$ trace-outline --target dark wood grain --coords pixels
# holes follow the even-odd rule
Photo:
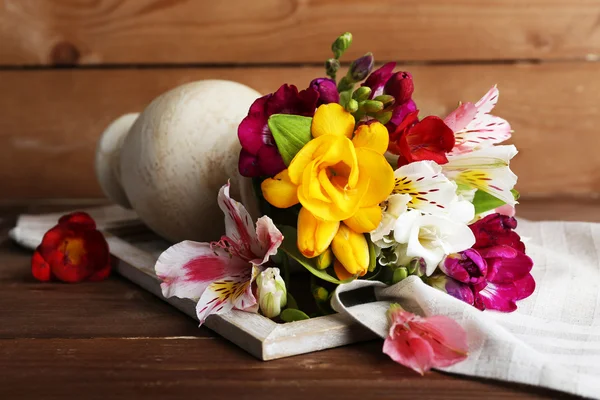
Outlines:
[[[236,80],[251,86],[264,93],[273,91],[286,81],[304,88],[312,78],[323,75],[323,68],[291,68],[236,68],[80,70],[0,71],[0,197],[15,199],[49,197],[97,197],[102,195],[95,178],[93,164],[96,143],[101,133],[112,120],[125,113],[142,110],[154,97],[177,85],[195,80],[212,78]],[[515,132],[513,141],[520,151],[512,167],[519,177],[518,191],[527,196],[591,196],[600,194],[600,160],[598,156],[600,116],[598,109],[600,86],[600,63],[549,63],[538,65],[474,65],[410,66],[416,85],[415,98],[423,114],[446,115],[456,107],[458,101],[476,101],[496,82],[499,86],[501,94],[496,114],[510,121]]]
[[[167,304],[120,277],[114,276],[100,284],[88,283],[73,284],[43,283],[34,280],[30,271],[30,262],[31,252],[20,248],[5,240],[0,246],[0,339],[21,338],[147,337],[186,336],[209,337],[214,335],[206,328],[198,329],[196,322],[175,310]]]
[[[510,398],[539,399],[573,398],[550,391],[521,386],[496,384],[481,380],[468,380],[433,372],[423,377],[394,363],[381,352],[381,342],[373,342],[267,362],[258,361],[220,338],[172,339],[56,339],[36,340],[20,339],[0,342],[0,399],[60,398],[111,399],[179,399],[184,398],[219,399],[320,399],[505,399]]]
[[[180,63],[293,63],[322,62],[330,56],[329,47],[334,37],[350,29],[355,34],[355,43],[349,52],[349,57],[356,57],[372,50],[379,60],[480,60],[585,58],[600,53],[600,37],[597,14],[600,2],[596,0],[452,0],[390,0],[365,2],[358,0],[264,0],[258,1],[236,0],[221,1],[109,0],[86,1],[34,0],[6,0],[0,4],[0,65],[38,65]]]
[[[29,276],[29,253],[8,242],[0,240],[0,338],[0,399],[64,399],[180,399],[192,396],[204,399],[320,399],[475,399],[569,399],[573,397],[543,389],[478,379],[469,379],[433,372],[424,378],[394,363],[381,353],[381,342],[377,341],[267,362],[258,361],[234,345],[204,329],[198,329],[194,321],[130,283],[115,276],[105,282],[73,285],[38,283]],[[524,218],[600,221],[600,200],[572,201],[557,199],[525,199],[519,207],[519,215]],[[68,203],[48,205],[38,202],[31,205],[0,207],[0,218],[7,221],[16,210],[26,212],[67,210],[81,207]]]

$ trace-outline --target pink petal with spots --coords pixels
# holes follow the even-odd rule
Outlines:
[[[225,229],[229,244],[234,247],[234,251],[242,258],[248,261],[262,255],[261,247],[256,235],[253,221],[250,215],[242,204],[230,197],[230,184],[229,182],[221,188],[218,195],[218,204],[225,215]]]
[[[161,287],[163,296],[185,298],[198,300],[209,285],[213,282],[226,276],[239,274],[250,269],[249,264],[237,257],[233,257],[222,248],[213,247],[207,243],[201,243],[190,241],[184,241],[171,247],[161,254],[155,266],[156,275],[162,280]]]
[[[499,97],[499,91],[495,85],[474,105],[470,103],[461,104],[458,108],[443,120],[454,131],[456,142],[451,154],[460,154],[470,152],[477,148],[488,147],[503,142],[511,137],[511,128],[508,122],[503,119],[489,114],[495,106]]]
[[[262,260],[253,260],[253,263],[257,265],[261,265],[268,261],[270,256],[275,255],[284,238],[281,232],[277,228],[268,216],[263,216],[257,220],[256,227],[256,234],[261,247],[262,252],[264,255]]]

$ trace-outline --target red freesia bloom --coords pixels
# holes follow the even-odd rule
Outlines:
[[[389,151],[400,156],[398,162],[398,167],[417,161],[422,161],[427,160],[434,161],[439,164],[444,164],[448,162],[446,154],[452,150],[454,146],[455,140],[453,131],[445,124],[443,120],[435,116],[429,116],[420,121],[418,119],[418,110],[408,114],[402,122],[390,136]]]
[[[110,273],[111,266],[108,245],[102,233],[97,230],[95,222],[89,215],[83,212],[76,212],[59,218],[58,224],[47,232],[44,236],[42,242],[37,248],[32,258],[32,272],[34,277],[41,281],[48,281],[54,279],[65,282],[96,281],[105,279]]]
[[[251,106],[248,115],[243,119],[238,128],[238,135],[242,148],[239,159],[239,168],[240,174],[247,177],[268,176],[273,176],[285,169],[285,165],[268,126],[268,118],[274,114],[292,114],[310,117],[314,115],[319,94],[313,87],[299,92],[295,86],[284,84],[275,93],[269,94],[258,99]]]

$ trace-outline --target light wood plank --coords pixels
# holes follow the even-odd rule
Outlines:
[[[98,136],[112,120],[121,114],[140,110],[157,95],[179,84],[200,79],[215,78],[236,80],[249,85],[264,93],[275,90],[284,81],[305,87],[311,78],[323,75],[321,67],[291,67],[287,68],[231,68],[78,70],[0,71],[0,195],[5,199],[52,197],[89,197],[102,196],[93,173],[93,155]],[[447,115],[459,101],[475,101],[497,82],[502,93],[496,114],[509,120],[515,130],[514,141],[521,151],[514,163],[514,169],[520,177],[518,188],[525,196],[547,196],[557,194],[587,196],[600,194],[600,159],[597,155],[600,137],[597,133],[600,125],[600,63],[564,63],[504,65],[415,66],[410,68],[416,82],[415,96],[423,114]]]
[[[357,56],[372,50],[379,60],[401,60],[405,61],[446,60],[551,59],[580,58],[600,53],[600,31],[598,27],[598,0],[456,0],[388,0],[373,2],[338,0],[272,0],[250,1],[245,0],[209,1],[106,0],[81,2],[53,0],[5,0],[0,6],[0,65],[188,63],[276,63],[323,62],[329,55],[329,45],[336,36],[350,29],[355,35],[355,45],[348,55]]]

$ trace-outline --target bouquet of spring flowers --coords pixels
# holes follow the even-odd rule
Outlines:
[[[310,318],[290,293],[296,278],[288,273],[290,264],[302,265],[312,276],[311,291],[317,306],[314,315],[330,313],[329,300],[334,287],[358,279],[378,280],[390,286],[413,274],[428,284],[482,310],[515,311],[517,301],[530,295],[536,286],[530,272],[533,265],[515,228],[516,176],[508,166],[517,151],[513,145],[498,145],[511,137],[510,123],[491,114],[500,93],[494,86],[476,103],[466,102],[444,118],[421,115],[413,98],[414,84],[410,72],[394,71],[395,63],[388,63],[373,71],[375,58],[369,53],[352,62],[346,74],[338,81],[340,58],[353,41],[348,32],[332,43],[334,57],[326,61],[327,78],[315,78],[304,91],[286,83],[276,91],[256,100],[237,130],[240,142],[239,172],[252,180],[263,216],[254,222],[243,205],[230,197],[228,183],[218,193],[218,202],[225,215],[226,232],[220,241],[212,243],[180,242],[163,253],[155,266],[165,295],[198,300],[197,314],[201,324],[210,315],[237,309],[287,321]],[[464,333],[456,323],[444,317],[421,318],[396,306],[389,310],[390,334],[384,349],[392,358],[421,372],[433,366],[446,366],[466,357]],[[430,357],[416,357],[414,351],[426,352]],[[411,348],[402,345],[414,340]]]

